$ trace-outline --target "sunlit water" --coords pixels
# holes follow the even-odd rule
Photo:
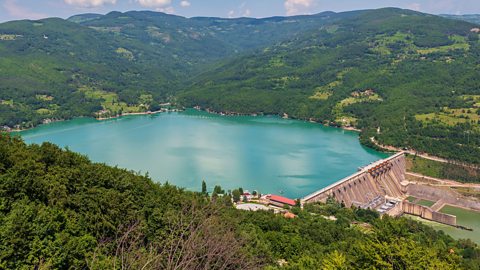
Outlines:
[[[48,141],[86,155],[94,161],[113,165],[149,174],[155,181],[172,183],[190,190],[200,190],[201,182],[204,178],[210,190],[216,185],[220,185],[225,189],[233,189],[239,187],[249,190],[257,190],[263,193],[276,193],[295,198],[304,196],[356,172],[359,167],[387,156],[386,155],[361,146],[359,142],[357,133],[306,122],[282,119],[275,117],[225,117],[192,110],[178,113],[168,113],[146,116],[131,116],[104,121],[85,118],[45,125],[20,133],[27,143],[40,143]]]

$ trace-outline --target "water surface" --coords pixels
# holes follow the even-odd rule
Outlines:
[[[46,125],[20,133],[27,143],[40,143],[48,141],[86,155],[94,161],[101,162],[149,174],[155,181],[171,183],[192,190],[199,190],[203,178],[211,191],[215,185],[220,185],[226,189],[241,187],[248,190],[257,190],[263,193],[276,193],[295,198],[302,197],[356,172],[359,167],[387,156],[360,145],[357,133],[301,121],[280,119],[276,117],[252,117],[248,116],[226,117],[193,110],[178,113],[168,113],[146,116],[129,116],[105,121],[83,118]]]
[[[414,219],[431,226],[437,230],[441,230],[456,239],[470,239],[480,245],[480,212],[478,212],[461,208],[447,205],[440,210],[440,212],[457,216],[457,224],[469,228],[473,229],[473,231],[464,230],[451,226],[430,221],[413,216],[408,216]]]

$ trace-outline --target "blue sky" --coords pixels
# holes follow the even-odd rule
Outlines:
[[[17,19],[35,19],[54,16],[65,18],[75,14],[86,13],[106,13],[110,11],[147,10],[153,10],[176,14],[187,17],[200,16],[231,17],[263,17],[318,13],[324,11],[342,11],[385,7],[389,6],[405,8],[436,14],[444,13],[453,14],[465,14],[480,13],[480,0],[0,0],[0,21],[5,21]]]

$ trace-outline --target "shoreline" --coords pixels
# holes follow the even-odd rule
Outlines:
[[[180,109],[176,109],[172,110],[161,110],[150,112],[123,113],[123,114],[110,117],[100,117],[86,116],[82,116],[74,117],[70,119],[47,119],[51,121],[45,121],[38,125],[32,127],[26,128],[17,129],[13,128],[10,128],[6,130],[0,130],[0,132],[13,133],[21,132],[30,130],[44,125],[48,125],[57,122],[69,121],[69,120],[81,118],[89,118],[100,121],[104,121],[107,120],[120,118],[126,116],[152,115],[161,113],[166,112],[176,112],[183,111]]]
[[[222,116],[255,116],[253,117],[260,116],[277,116],[283,119],[295,120],[308,122],[322,125],[326,127],[338,128],[344,130],[348,131],[352,131],[360,133],[363,131],[354,127],[339,126],[335,125],[326,124],[314,119],[315,118],[306,118],[304,119],[292,117],[285,113],[282,114],[284,115],[278,114],[265,114],[264,112],[248,113],[227,112],[220,112],[207,108],[203,108],[199,106],[195,106],[190,109],[194,109],[198,111],[204,111],[208,113],[214,114]]]
[[[154,111],[140,112],[122,113],[122,114],[109,117],[95,117],[96,120],[102,121],[111,119],[115,119],[120,118],[125,116],[129,116],[148,115],[153,115],[165,112],[175,112],[182,111],[179,109],[170,110],[160,109],[162,110]]]
[[[198,111],[202,111],[213,114],[223,116],[251,116],[255,117],[260,116],[277,116],[283,119],[296,120],[308,122],[322,125],[326,127],[338,128],[343,130],[356,132],[361,134],[362,130],[353,127],[349,127],[333,125],[326,124],[318,121],[312,118],[306,119],[302,119],[291,117],[285,113],[283,115],[277,114],[266,114],[262,112],[252,113],[223,112],[219,112],[212,110],[208,108],[204,108],[197,106],[192,107],[186,109],[194,109]],[[70,119],[45,119],[41,124],[31,127],[18,129],[10,128],[3,131],[10,133],[21,132],[36,128],[43,125],[46,125],[57,122],[66,121],[76,118],[92,118],[99,121],[103,121],[107,120],[116,119],[127,116],[153,115],[166,112],[177,112],[184,111],[185,107],[181,109],[172,109],[174,110],[162,109],[157,111],[139,112],[121,113],[123,114],[107,117],[100,117],[84,116],[74,117]]]

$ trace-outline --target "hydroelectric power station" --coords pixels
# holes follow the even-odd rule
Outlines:
[[[432,210],[432,208],[407,201],[409,186],[409,182],[405,179],[406,171],[406,162],[404,153],[400,152],[386,159],[378,161],[360,169],[360,171],[333,184],[309,195],[303,198],[302,203],[326,202],[327,198],[332,198],[348,207],[354,206],[366,209],[368,208],[376,210],[382,214],[387,214],[393,216],[397,216],[404,213],[419,216],[426,219],[454,226],[456,226],[456,218],[455,216],[442,213]]]

